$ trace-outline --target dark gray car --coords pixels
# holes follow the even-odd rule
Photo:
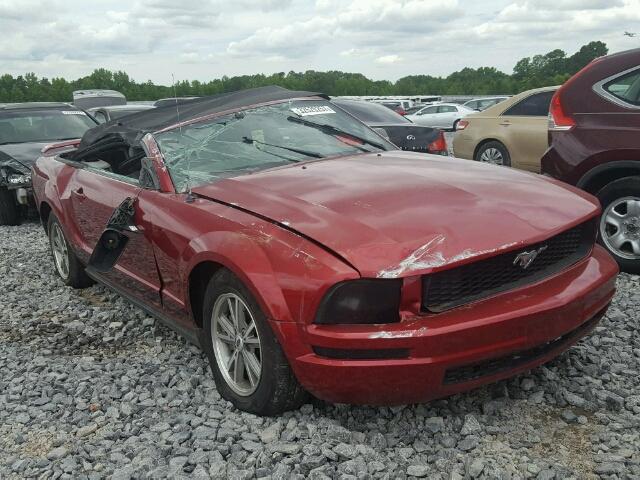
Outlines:
[[[443,133],[440,129],[417,125],[413,123],[405,117],[396,113],[382,104],[378,103],[346,99],[334,98],[332,102],[384,136],[398,147],[403,150],[444,155],[449,155]]]
[[[31,200],[31,168],[41,153],[42,148],[49,144],[60,141],[80,138],[86,130],[95,126],[97,122],[85,112],[67,103],[24,103],[0,105],[0,225],[18,225]]]

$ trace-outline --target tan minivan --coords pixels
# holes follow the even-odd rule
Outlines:
[[[456,157],[476,160],[540,173],[540,160],[548,146],[547,132],[549,107],[552,96],[558,87],[554,86],[525,91],[483,111],[469,115],[459,122],[453,141],[453,150]]]

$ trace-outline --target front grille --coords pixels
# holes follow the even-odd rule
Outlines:
[[[459,267],[423,276],[422,310],[437,313],[512,289],[529,284],[557,273],[587,256],[593,245],[595,238],[595,221],[591,220],[542,242]],[[526,269],[514,262],[518,254],[543,249]]]
[[[567,346],[588,333],[599,322],[606,312],[608,305],[587,321],[575,329],[553,340],[527,350],[520,351],[507,355],[473,364],[466,365],[449,369],[445,373],[443,384],[453,384],[471,381],[516,369],[543,357],[557,349]]]

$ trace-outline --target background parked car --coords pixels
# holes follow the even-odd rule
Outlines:
[[[100,123],[105,123],[111,120],[118,119],[124,116],[129,115],[150,109],[155,108],[153,105],[148,105],[136,104],[132,105],[126,104],[128,105],[116,105],[92,108],[87,111]]]
[[[91,90],[78,90],[73,92],[73,104],[77,107],[85,110],[96,107],[112,105],[126,105],[126,97],[121,93],[115,90],[99,89],[93,89]]]
[[[393,111],[402,116],[406,115],[407,109],[411,107],[411,102],[407,101],[383,101],[381,102],[372,102],[374,103],[378,103]]]
[[[467,101],[462,105],[466,107],[478,111],[483,111],[490,107],[510,98],[507,96],[497,96],[499,97],[483,98],[474,99]]]
[[[523,92],[491,107],[482,112],[477,112],[468,116],[459,123],[453,141],[453,149],[455,157],[470,159],[537,172],[540,172],[540,160],[547,147],[547,118],[551,98],[557,87],[546,87]]]
[[[41,153],[42,148],[53,142],[80,138],[87,129],[96,126],[96,122],[82,110],[65,103],[22,103],[0,105],[0,225],[15,225],[19,224],[31,200],[31,168]]]
[[[406,118],[377,103],[353,100],[333,99],[332,102],[375,130],[382,131],[387,139],[403,150],[448,155],[447,145],[442,130],[429,127],[416,125]]]
[[[557,91],[551,103],[549,122],[550,147],[542,159],[542,172],[579,187],[597,196],[602,204],[603,212],[600,224],[600,241],[617,260],[621,268],[629,272],[640,273],[640,48],[596,59],[571,78]]]
[[[421,125],[446,129],[455,130],[460,120],[475,111],[469,108],[453,103],[443,103],[435,105],[428,106],[407,117],[412,121],[417,124]]]

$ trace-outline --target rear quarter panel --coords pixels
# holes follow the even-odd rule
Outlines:
[[[570,132],[557,132],[554,136],[553,140],[555,148],[563,153],[564,164],[561,178],[569,183],[576,184],[592,169],[610,162],[634,160],[640,162],[640,110],[633,112],[608,112],[588,114],[577,114],[576,118],[579,126]]]
[[[465,119],[470,123],[464,130],[460,130],[455,133],[453,144],[454,156],[461,158],[473,160],[477,149],[481,143],[491,140],[496,140],[505,143],[506,141],[503,128],[499,124],[499,118],[482,115],[470,115]]]

